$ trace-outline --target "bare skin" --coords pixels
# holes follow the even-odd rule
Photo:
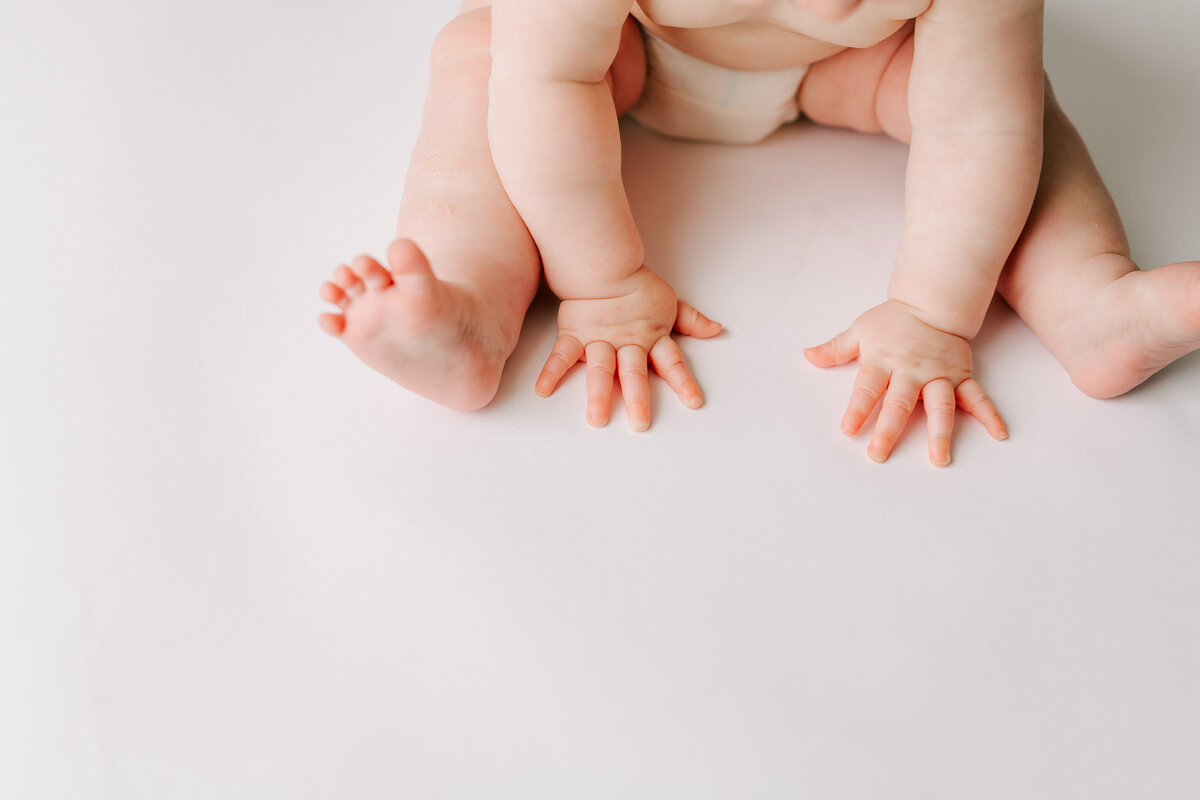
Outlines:
[[[416,277],[394,281],[383,266],[366,255],[340,268],[322,288],[322,298],[340,305],[340,312],[321,316],[322,329],[342,339],[361,360],[408,389],[454,409],[475,410],[488,404],[496,392],[504,362],[514,349],[525,312],[537,289],[541,267],[537,249],[503,189],[493,167],[486,136],[487,83],[490,70],[490,11],[468,3],[437,39],[431,59],[431,79],[421,133],[411,159],[397,227],[397,241],[389,249],[388,259],[392,272]]]
[[[320,327],[341,339],[363,362],[412,391],[451,408],[474,411],[487,405],[496,393],[504,363],[514,350],[526,310],[538,288],[542,268],[538,249],[503,188],[492,162],[486,129],[490,23],[489,4],[468,1],[438,39],[432,56],[431,81],[422,130],[410,164],[396,238],[388,250],[389,269],[367,255],[339,267],[320,295],[340,310],[320,316]],[[669,336],[670,331],[705,338],[716,335],[721,327],[675,297],[669,286],[652,278],[646,281],[653,306],[669,305],[672,324],[616,348],[592,347],[589,353],[587,422],[597,426],[607,425],[614,373],[621,372],[630,429],[645,430],[649,425],[647,357],[689,408],[702,405],[700,393]],[[639,96],[645,71],[639,31],[630,19],[618,55],[606,77],[617,113],[624,113]],[[585,355],[571,346],[573,336],[590,342],[591,315],[575,313],[567,306],[562,337],[537,383],[538,394],[548,395],[569,368]],[[641,365],[628,355],[641,349]]]
[[[388,268],[365,256],[338,270],[321,294],[340,311],[322,316],[322,328],[343,340],[364,362],[413,391],[453,408],[478,409],[491,400],[543,270],[561,299],[559,339],[536,386],[539,394],[548,394],[575,360],[588,360],[588,421],[605,424],[613,373],[619,374],[632,429],[648,427],[646,362],[655,367],[688,407],[700,405],[700,394],[668,334],[715,335],[721,328],[678,298],[641,260],[637,230],[630,227],[609,264],[629,264],[602,277],[570,267],[572,242],[555,240],[534,199],[515,207],[509,196],[525,189],[500,180],[487,128],[491,13],[484,2],[468,2],[436,43],[423,128],[409,170],[396,241],[388,251]],[[931,462],[948,464],[955,406],[960,404],[998,438],[1005,436],[1002,421],[971,374],[970,342],[993,290],[998,289],[1089,395],[1108,398],[1127,391],[1173,360],[1200,346],[1200,262],[1184,262],[1141,273],[1133,262],[1116,210],[1078,136],[1045,85],[1038,132],[1044,151],[1040,176],[1035,172],[1026,212],[1017,201],[1001,210],[1020,219],[991,276],[948,304],[924,287],[946,284],[925,262],[900,255],[890,301],[867,312],[844,333],[805,354],[818,367],[860,360],[860,373],[842,428],[855,434],[876,404],[884,403],[867,451],[874,460],[885,461],[919,398],[925,401]],[[913,137],[909,84],[913,68],[912,25],[879,27],[856,0],[796,0],[815,19],[846,23],[845,36],[874,37],[877,44],[846,49],[784,31],[789,57],[819,56],[800,88],[800,108],[815,122],[866,131],[881,131],[908,143]],[[645,73],[637,29],[626,19],[619,27],[617,54],[605,60],[603,99],[587,90],[588,103],[613,120],[636,102]],[[728,13],[730,6],[757,7],[756,0],[703,0],[685,6],[662,0],[633,9],[650,26],[649,13],[679,9]],[[733,27],[689,30],[698,43],[745,40],[747,30]],[[893,12],[906,0],[874,0]]]
[[[1082,141],[1047,85],[1045,119],[1045,155],[1038,191],[1029,219],[1001,274],[997,290],[1067,370],[1073,382],[1090,397],[1111,398],[1128,392],[1165,366],[1200,347],[1200,261],[1181,262],[1142,272],[1131,258],[1129,245],[1116,209]],[[904,101],[910,44],[902,30],[892,41],[881,43],[878,54],[853,50],[816,66],[802,90],[801,104],[806,114],[823,123],[870,132],[881,131],[906,142],[910,133]],[[894,404],[883,409],[867,450],[875,461],[885,460],[920,395],[928,418],[930,461],[938,465],[949,464],[954,415],[947,388],[930,381],[921,391],[906,374]],[[870,411],[892,388],[877,374],[861,373],[841,426],[848,435],[857,434]],[[821,368],[848,363],[859,356],[853,328],[823,345],[804,351],[810,361]],[[1006,438],[1002,423],[989,405],[980,405],[981,388],[972,379],[957,386],[958,403],[998,438]],[[879,86],[878,91],[844,92],[845,85]]]

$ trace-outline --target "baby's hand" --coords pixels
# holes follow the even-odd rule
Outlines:
[[[950,463],[950,444],[957,404],[981,422],[995,439],[1008,438],[1003,421],[979,384],[971,377],[972,359],[969,343],[959,336],[936,329],[918,319],[912,307],[892,299],[863,313],[850,328],[825,344],[803,351],[807,359],[817,367],[831,367],[859,359],[860,367],[840,429],[847,435],[855,435],[880,399],[884,399],[867,454],[878,463],[886,460],[921,396],[926,410],[930,461],[939,467]]]
[[[587,362],[587,419],[590,425],[603,426],[608,420],[614,373],[618,376],[627,411],[627,419],[630,429],[641,432],[650,426],[649,404],[648,361],[687,406],[696,409],[702,404],[700,391],[683,361],[680,350],[670,337],[671,331],[706,339],[719,333],[722,327],[677,298],[672,288],[645,265],[624,281],[612,296],[561,300],[558,316],[558,339],[536,383],[536,392],[543,397],[550,395],[569,368],[582,359]]]

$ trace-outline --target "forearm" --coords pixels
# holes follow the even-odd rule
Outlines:
[[[548,285],[561,298],[584,298],[619,295],[622,281],[643,266],[643,246],[631,214],[621,178],[621,153],[617,115],[606,75],[619,49],[622,29],[633,0],[574,0],[566,5],[557,0],[495,0],[492,9],[492,73],[490,85],[489,134],[493,158],[503,184],[539,248]]]
[[[1024,227],[1036,193],[1041,170],[1045,81],[1042,66],[1042,0],[936,0],[916,24],[914,59],[909,84],[909,106],[912,134],[906,185],[905,225],[888,297],[912,305],[929,325],[971,339],[978,331],[1004,265]]]
[[[925,135],[914,129],[907,179],[904,229],[888,295],[917,309],[924,321],[940,329],[970,339],[978,332],[995,290],[999,275],[1025,224],[1035,196],[1041,168],[1042,130],[1040,118],[1006,131]]]
[[[548,286],[560,297],[587,297],[611,288],[644,264],[642,241],[634,224],[621,177],[620,141],[616,114],[608,84],[553,79],[497,70],[492,75],[489,129],[493,158],[505,188],[540,249]]]

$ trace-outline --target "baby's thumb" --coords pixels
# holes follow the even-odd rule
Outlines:
[[[674,330],[681,334],[698,338],[710,338],[721,332],[722,326],[718,323],[710,319],[686,302],[679,300],[678,304]]]
[[[859,352],[858,342],[852,331],[846,330],[823,344],[805,349],[803,354],[809,362],[818,367],[824,368],[846,364],[858,358]]]

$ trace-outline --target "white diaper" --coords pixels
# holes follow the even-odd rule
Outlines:
[[[763,71],[737,70],[716,65],[685,53],[643,30],[647,63],[647,77],[642,97],[629,113],[639,123],[661,134],[680,138],[736,144],[751,144],[762,140],[783,125],[798,119],[799,113],[796,95],[809,66]]]

